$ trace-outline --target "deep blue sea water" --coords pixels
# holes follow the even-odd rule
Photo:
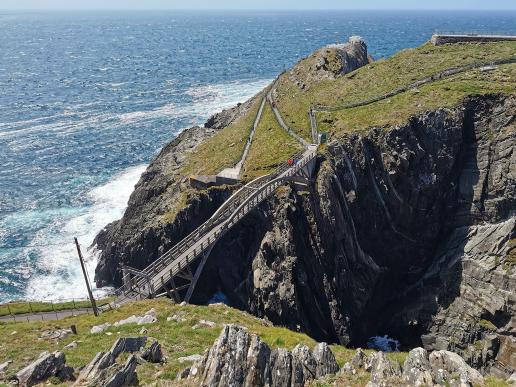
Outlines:
[[[0,11],[0,300],[85,297],[85,290],[72,239],[77,235],[84,248],[90,245],[95,234],[106,224],[121,216],[133,187],[144,168],[161,147],[186,127],[203,122],[210,114],[244,100],[262,88],[279,72],[322,45],[344,41],[351,35],[363,35],[374,58],[389,56],[403,48],[418,46],[429,38],[434,30],[516,33],[516,13],[396,12],[106,12],[74,13],[14,12]],[[86,252],[90,274],[96,265],[94,250]]]

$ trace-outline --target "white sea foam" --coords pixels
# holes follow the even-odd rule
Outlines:
[[[150,110],[137,111],[121,114],[118,118],[123,124],[142,122],[164,117],[175,118],[194,117],[198,117],[202,120],[209,116],[223,109],[234,106],[238,102],[243,102],[250,97],[261,90],[269,84],[272,80],[259,80],[250,82],[234,82],[208,85],[188,88],[185,93],[194,99],[193,103],[182,105],[174,103],[169,103],[157,108]],[[193,122],[198,124],[201,122]]]
[[[26,299],[53,299],[85,298],[86,290],[73,240],[74,236],[79,239],[86,259],[89,276],[92,281],[97,261],[96,251],[86,249],[91,245],[96,234],[106,225],[122,216],[133,188],[146,166],[136,166],[116,176],[109,182],[92,190],[89,194],[93,203],[91,207],[71,209],[74,214],[56,214],[52,223],[38,232],[30,244],[52,246],[37,248],[34,252],[38,257],[35,268],[28,268],[31,274],[26,288]],[[210,114],[244,101],[265,87],[271,80],[260,80],[251,82],[235,82],[190,88],[185,92],[193,98],[193,103],[181,106],[171,103],[166,104],[156,109],[130,112],[114,117],[103,114],[88,116],[78,122],[58,122],[51,124],[41,124],[18,130],[22,132],[74,131],[82,127],[93,125],[97,127],[105,120],[109,120],[109,125],[114,126],[114,120],[118,118],[120,125],[157,119],[166,116],[173,118],[197,117],[197,119],[206,119]],[[95,296],[103,296],[109,289],[94,289]]]
[[[95,236],[105,225],[121,217],[127,205],[128,199],[145,166],[139,165],[128,169],[105,184],[95,188],[88,193],[94,205],[88,208],[78,209],[78,214],[59,223],[57,229],[54,224],[40,231],[31,244],[37,245],[52,244],[48,247],[36,248],[39,257],[35,274],[30,277],[27,287],[26,298],[39,300],[52,299],[84,298],[86,294],[86,289],[73,240],[74,236],[78,238],[85,258],[90,280],[93,280],[94,271],[97,261],[96,251],[88,248],[92,243]],[[95,296],[102,296],[108,289],[94,289]]]
[[[107,113],[100,113],[96,110],[86,111],[68,111],[51,116],[39,117],[29,120],[23,120],[7,124],[0,123],[0,137],[15,138],[22,140],[22,136],[40,133],[71,133],[95,127],[97,131],[104,129],[110,129],[131,124],[140,124],[162,118],[177,119],[192,118],[192,124],[201,124],[204,119],[220,110],[234,106],[238,102],[243,102],[267,86],[272,81],[269,79],[245,82],[239,81],[201,86],[187,88],[185,93],[193,98],[193,102],[184,104],[174,103],[167,103],[157,108],[146,110],[139,110],[115,115]],[[78,120],[71,120],[72,116]],[[80,105],[81,108],[87,105]]]

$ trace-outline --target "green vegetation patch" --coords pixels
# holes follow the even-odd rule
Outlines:
[[[407,85],[417,80],[433,75],[446,69],[474,63],[510,58],[516,56],[516,42],[499,42],[501,43],[467,44],[458,44],[437,46],[427,43],[415,49],[404,50],[385,60],[381,60],[372,63],[334,80],[328,79],[319,80],[311,78],[307,75],[310,70],[310,58],[303,60],[290,71],[281,76],[278,83],[276,102],[286,121],[301,134],[310,128],[307,112],[311,105],[323,105],[334,106],[358,102],[387,93],[399,87]],[[306,85],[303,90],[296,84],[296,79],[301,81]]]
[[[4,304],[0,304],[0,316],[14,315],[18,315],[30,313],[45,312],[51,312],[65,310],[70,310],[84,308],[90,308],[92,303],[88,300],[79,300],[75,301],[69,301],[57,303],[49,302],[28,302],[24,301],[16,302],[12,302]],[[97,306],[102,306],[112,301],[112,298],[105,298],[107,299],[97,300]]]
[[[511,239],[508,243],[508,247],[509,247],[508,251],[505,257],[504,256],[504,261],[505,265],[511,267],[516,264],[516,239]]]
[[[250,332],[257,334],[272,348],[285,348],[292,349],[298,344],[302,343],[311,347],[315,346],[315,341],[304,334],[291,331],[285,328],[275,327],[264,321],[244,312],[223,305],[209,306],[181,306],[173,304],[167,298],[135,302],[102,314],[97,318],[92,315],[84,315],[68,318],[58,321],[40,321],[16,323],[0,323],[0,335],[5,338],[0,343],[0,363],[8,359],[13,361],[7,372],[7,376],[13,375],[21,368],[37,358],[41,352],[62,350],[66,353],[67,363],[76,369],[89,363],[98,351],[107,351],[118,337],[137,337],[142,327],[135,324],[129,324],[110,328],[101,334],[90,334],[90,327],[108,322],[113,323],[133,315],[142,315],[151,308],[155,308],[158,316],[158,323],[144,325],[148,332],[144,335],[156,339],[161,343],[168,360],[163,366],[148,363],[138,366],[137,370],[141,384],[146,385],[157,378],[173,380],[178,372],[187,367],[188,363],[179,363],[178,358],[195,354],[201,354],[214,343],[225,323],[233,323],[247,327]],[[70,327],[73,324],[77,326],[78,335],[71,334],[61,341],[50,340],[41,338],[43,331]],[[343,364],[350,359],[354,351],[340,346],[332,346],[339,364]],[[206,320],[216,322],[215,328],[203,327],[192,329],[200,320]],[[72,349],[62,349],[72,341],[77,341],[77,347]],[[167,317],[176,315],[178,321],[167,321]]]
[[[258,176],[272,172],[275,169],[281,164],[286,162],[293,155],[304,148],[279,125],[269,104],[267,104],[264,109],[261,120],[256,130],[246,162],[244,163],[243,178],[249,180]]]
[[[330,112],[322,112],[317,114],[318,122],[320,131],[326,131],[333,135],[338,137],[352,132],[365,130],[371,127],[385,127],[393,125],[406,123],[411,116],[427,111],[456,106],[467,96],[480,95],[491,93],[503,93],[507,94],[516,93],[516,64],[499,66],[496,70],[485,72],[474,70],[456,75],[452,77],[424,85],[417,89],[412,89],[392,97],[364,106]]]
[[[492,331],[495,331],[497,328],[493,323],[487,320],[483,319],[482,318],[479,322],[479,325],[484,328],[488,329]]]
[[[188,155],[186,162],[182,169],[183,175],[209,175],[216,174],[225,168],[232,167],[238,163],[242,156],[252,126],[260,106],[264,91],[255,97],[252,106],[247,113],[240,117],[225,128],[221,129],[218,133],[202,142],[195,150]]]

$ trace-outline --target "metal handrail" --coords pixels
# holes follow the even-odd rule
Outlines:
[[[287,178],[292,176],[305,166],[315,157],[316,152],[314,151],[304,158],[296,165],[289,169],[284,173],[269,181],[256,190],[241,203],[224,222],[223,224],[218,224],[219,228],[213,231],[214,240],[219,238],[223,235],[237,222],[233,221],[238,217],[239,220],[253,209],[268,196]],[[169,277],[176,274],[199,256],[204,251],[202,248],[198,250],[194,249],[193,253],[189,253],[179,256],[162,269],[171,268],[165,271],[165,275],[158,278],[158,276],[151,279],[152,284],[158,280],[158,286],[160,280],[168,281]],[[208,247],[210,244],[211,235],[207,233],[203,237],[208,239]],[[254,198],[259,198],[253,202]],[[250,207],[249,203],[254,203]],[[202,237],[196,241],[202,240]]]
[[[229,220],[234,218],[234,214],[238,212],[240,208],[258,193],[262,193],[270,184],[274,180],[283,180],[287,177],[291,176],[306,165],[307,162],[315,157],[315,151],[306,158],[302,159],[295,166],[282,165],[273,173],[259,177],[250,182],[233,194],[212,216],[200,226],[179,242],[160,257],[141,271],[143,272],[152,275],[174,264],[177,259],[181,257],[182,252],[189,249],[205,236],[209,233],[203,232],[207,229],[219,225],[221,220],[227,224]],[[230,204],[235,205],[236,199],[240,197],[244,199],[235,210],[228,213],[227,208]],[[146,287],[145,279],[141,278],[137,278],[134,286],[141,289]],[[247,196],[243,196],[245,189],[253,188],[257,183],[266,182],[252,190],[251,195]],[[122,286],[115,290],[115,294],[120,294],[124,293],[125,285]],[[304,153],[300,152],[293,157],[297,158]],[[177,258],[172,258],[176,253],[180,254]],[[191,257],[194,260],[200,253]],[[226,207],[224,211],[220,212],[222,207]],[[284,171],[288,171],[287,175]],[[189,258],[187,253],[186,258]],[[228,216],[230,217],[224,220]]]

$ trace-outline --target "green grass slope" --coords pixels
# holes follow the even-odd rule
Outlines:
[[[292,69],[280,77],[277,90],[277,104],[287,123],[302,134],[310,127],[307,112],[312,105],[324,105],[333,106],[358,102],[387,93],[397,88],[450,68],[476,63],[510,58],[516,56],[516,42],[501,42],[480,44],[458,44],[437,46],[427,43],[417,48],[404,50],[387,59],[372,63],[336,79],[318,79],[310,76],[311,67],[310,57],[301,61]],[[482,74],[478,71],[473,71],[454,77],[455,83],[446,80],[424,86],[421,95],[408,92],[397,101],[380,104],[374,110],[378,117],[383,115],[387,116],[379,122],[384,125],[401,121],[420,110],[433,109],[444,104],[449,106],[467,95],[491,92],[501,92],[514,93],[516,81],[514,71],[515,64],[501,67],[495,71]],[[324,128],[339,136],[343,132],[371,126],[367,118],[371,110],[357,110],[349,113],[324,115],[318,121],[329,121]],[[351,115],[354,120],[355,113],[361,116],[353,125],[334,122],[347,120]],[[295,80],[300,80],[306,85],[303,90],[297,86]],[[404,110],[406,104],[411,105]],[[402,112],[395,114],[401,108]]]
[[[250,180],[261,175],[269,173],[278,167],[281,163],[285,163],[292,155],[303,150],[302,146],[279,125],[269,104],[266,104],[263,112],[261,121],[256,129],[254,138],[246,161],[244,165],[243,176],[245,180]]]
[[[266,322],[251,315],[224,305],[208,306],[181,306],[173,304],[167,299],[157,299],[136,302],[102,314],[98,318],[91,315],[83,315],[58,321],[43,321],[12,323],[0,323],[0,336],[4,338],[0,342],[0,363],[7,360],[14,361],[8,368],[7,376],[13,375],[21,368],[37,358],[41,352],[63,350],[66,355],[67,363],[76,369],[89,363],[98,351],[108,351],[117,337],[130,337],[143,336],[139,333],[142,327],[135,324],[129,324],[110,328],[101,334],[90,334],[91,327],[107,322],[113,323],[134,314],[139,315],[143,314],[151,308],[155,308],[158,315],[158,323],[145,325],[148,331],[145,336],[157,339],[162,345],[168,360],[165,365],[146,364],[139,366],[137,370],[141,384],[146,385],[158,378],[165,380],[173,380],[178,372],[188,365],[179,363],[178,358],[194,354],[202,354],[204,350],[210,347],[218,336],[225,323],[239,324],[248,328],[250,332],[256,333],[273,348],[292,348],[301,342],[310,346],[315,345],[315,341],[304,334],[291,331],[285,328],[275,327]],[[68,328],[73,324],[77,326],[78,335],[71,335],[60,341],[39,338],[45,330]],[[338,360],[341,365],[352,357],[354,351],[340,346],[332,346]],[[196,329],[191,328],[202,319],[216,322],[215,328],[204,327]],[[73,340],[79,342],[75,349],[62,349]],[[182,322],[166,320],[171,315],[176,315],[186,320]]]

